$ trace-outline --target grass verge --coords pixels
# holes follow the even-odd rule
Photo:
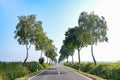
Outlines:
[[[42,72],[43,70],[40,70],[36,72],[33,72],[34,73],[29,74],[19,78],[16,78],[15,80],[28,80],[30,77],[37,75],[38,73]],[[46,69],[54,65],[50,65],[49,67],[46,67]],[[45,69],[44,69],[45,70]]]
[[[41,72],[43,70],[39,70],[41,71],[34,72],[30,74],[24,76],[24,77],[17,78],[14,80],[27,80],[31,77]]]
[[[98,77],[98,76],[87,73],[83,72],[73,68],[66,66],[67,67],[73,70],[74,71],[75,71],[85,76],[87,76],[87,77],[92,79],[93,80],[105,80],[105,79]]]

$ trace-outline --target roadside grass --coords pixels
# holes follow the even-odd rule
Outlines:
[[[65,66],[73,70],[74,71],[75,71],[87,77],[92,79],[93,80],[105,80],[105,79],[98,77],[98,76],[87,73],[76,69],[68,66]]]
[[[24,76],[26,77],[22,77],[24,78],[19,80],[26,80],[24,79],[28,80],[28,77],[33,75],[37,73],[36,71],[40,71],[50,66],[48,65],[50,64],[42,64],[42,65],[37,62],[27,62],[24,67],[22,64],[22,62],[0,62],[0,80],[16,80],[14,79]],[[29,74],[31,75],[28,75]]]
[[[115,63],[111,62],[99,62],[95,67],[93,63],[89,62],[82,62],[80,65],[80,70],[82,71],[79,71],[79,67],[78,63],[65,63],[65,65],[73,68],[76,70],[77,70],[81,73],[89,77],[91,77],[92,75],[93,79],[94,80],[105,80],[105,79],[108,80],[120,80],[120,63],[118,62],[113,62]],[[98,76],[102,78],[100,79],[94,78]],[[103,77],[104,79],[102,79]]]
[[[14,79],[17,80],[29,80],[29,78],[36,75],[41,72],[45,69],[51,66],[54,66],[51,64],[43,64],[44,69],[43,67],[41,70],[34,72],[30,74],[28,74],[22,77]]]
[[[26,67],[22,66],[22,63],[20,62],[0,62],[0,80],[14,80],[16,78],[30,73],[30,70]]]
[[[94,80],[107,80],[102,78],[101,78],[95,75],[94,75],[80,71],[78,71],[79,73],[84,75]]]
[[[41,72],[43,70],[38,70],[40,71],[34,72],[32,73],[19,78],[14,79],[16,80],[27,80],[31,77]]]

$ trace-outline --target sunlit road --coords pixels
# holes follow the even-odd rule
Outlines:
[[[56,65],[52,67],[47,69],[35,76],[28,80],[93,80],[91,79],[90,79],[76,72],[75,72],[69,68],[66,67],[62,65],[56,64],[58,65]]]

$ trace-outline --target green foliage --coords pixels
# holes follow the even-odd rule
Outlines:
[[[85,30],[88,30],[89,32],[88,37],[89,37],[88,41],[89,39],[89,44],[86,45],[91,45],[91,52],[93,59],[95,65],[96,65],[96,61],[94,56],[93,53],[93,45],[98,43],[99,42],[105,42],[106,41],[107,43],[108,39],[106,35],[107,35],[107,26],[105,18],[103,16],[99,17],[98,15],[94,14],[94,12],[92,12],[89,14],[86,12],[81,12],[80,16],[79,17],[78,22],[80,29],[81,27]]]
[[[5,72],[0,71],[0,80],[8,80],[9,79]]]
[[[28,52],[32,44],[35,45],[35,49],[38,50],[45,51],[45,52],[49,50],[49,51],[54,50],[54,52],[52,52],[52,56],[50,53],[49,55],[49,57],[47,53],[46,57],[52,58],[50,59],[54,61],[56,60],[57,52],[56,54],[55,49],[52,48],[53,46],[52,42],[54,42],[46,36],[46,34],[43,29],[42,25],[42,21],[36,21],[36,16],[34,15],[30,15],[28,16],[18,16],[19,21],[16,27],[16,29],[14,33],[15,33],[15,38],[17,38],[19,44],[22,45],[26,45],[26,48],[27,54],[25,59],[23,65],[25,65],[25,63],[27,60],[29,52]],[[42,63],[43,65],[44,61],[43,59],[41,60],[40,58],[40,63]]]
[[[119,73],[120,75],[120,63],[98,63],[95,67],[93,63],[89,62],[83,62],[82,64],[81,62],[80,69],[81,71],[89,73],[103,78],[109,80],[120,80]],[[78,70],[79,65],[80,64],[76,63],[71,64],[73,63],[68,63],[64,65],[69,66]]]
[[[111,80],[120,80],[120,74],[119,76],[120,72],[120,63],[112,63],[108,64],[99,64],[91,70],[88,72],[95,75],[97,75],[106,79]]]
[[[108,40],[106,36],[107,34],[107,25],[104,17],[103,16],[99,17],[98,15],[94,14],[94,12],[92,12],[89,14],[86,12],[81,12],[81,13],[78,20],[79,27],[82,27],[84,29],[88,29],[90,31],[91,43],[89,44],[94,44],[98,42],[103,42]]]
[[[39,63],[42,64],[44,64],[44,58],[43,57],[39,59]]]
[[[45,68],[46,68],[50,66],[49,64],[44,64],[42,65],[44,69]]]
[[[84,62],[80,64],[80,68],[83,72],[87,72],[91,70],[94,66],[94,64],[90,62]]]
[[[30,73],[36,72],[38,70],[36,69],[41,70],[42,70],[50,66],[47,64],[42,65],[37,62],[27,62],[24,67],[22,64],[22,62],[0,62],[0,80],[13,80],[19,77],[26,75]]]
[[[83,29],[83,28],[79,26],[74,26],[76,27],[70,28],[68,29],[65,34],[65,40],[63,40],[63,44],[60,51],[61,56],[60,57],[61,59],[59,60],[64,60],[64,59],[69,57],[67,56],[73,55],[75,49],[79,50],[78,51],[79,57],[80,55],[80,52],[81,48],[82,48],[88,45],[89,43],[90,45],[90,31],[87,29]],[[79,58],[79,64],[80,62],[80,57]]]
[[[31,71],[29,72],[34,72],[38,70],[36,69],[41,70],[39,68],[40,66],[38,62],[28,62],[25,64],[25,68],[26,67]]]
[[[14,80],[16,78],[24,75],[30,73],[30,71],[25,67],[23,67],[21,63],[17,62],[11,62],[13,63],[5,62],[0,62],[0,73],[3,73],[1,75],[2,77],[0,78],[6,78],[2,80]]]
[[[57,51],[56,53],[57,49],[55,46],[55,45],[48,44],[49,48],[47,48],[45,53],[46,57],[50,58],[52,61],[56,62],[57,61],[56,57],[57,55]]]
[[[107,43],[108,39],[106,35],[107,35],[107,26],[105,18],[103,17],[104,16],[100,17],[92,12],[89,14],[86,12],[81,12],[78,20],[78,26],[72,27],[73,28],[68,28],[68,29],[65,33],[65,40],[63,40],[63,45],[61,47],[60,53],[59,62],[64,60],[64,59],[69,57],[67,56],[74,55],[74,49],[77,49],[78,50],[78,54],[79,66],[80,64],[80,52],[82,48],[87,46],[90,45],[91,45],[91,52],[94,62],[95,66],[96,65],[96,61],[94,56],[93,53],[93,45],[99,43],[97,42],[102,42],[106,41]],[[63,46],[68,46],[66,47],[67,49],[63,51],[64,47],[63,49]]]
[[[90,70],[94,67],[93,63],[89,62],[82,62],[80,65],[80,70],[85,71],[83,72],[88,72]],[[69,66],[76,69],[79,69],[79,63],[67,63],[69,64],[65,63],[66,66]]]
[[[15,38],[17,38],[19,44],[21,45],[25,45],[26,47],[27,54],[23,64],[24,65],[27,60],[29,52],[28,52],[31,46],[31,44],[35,45],[36,50],[43,50],[46,43],[45,40],[46,42],[47,38],[45,32],[43,30],[42,26],[42,22],[40,21],[36,21],[36,16],[34,15],[30,15],[28,16],[20,16],[18,17],[19,21],[16,27],[16,29],[14,33],[15,33]]]
[[[31,15],[29,16],[19,16],[19,18],[18,16],[19,22],[16,27],[15,34],[15,38],[17,38],[17,39],[19,43],[19,44],[26,45],[27,45],[33,42],[34,41],[33,37],[34,38],[33,36],[35,35],[34,32],[35,28],[38,26],[36,20],[35,21],[36,17],[35,15]],[[41,23],[40,24],[41,26]]]

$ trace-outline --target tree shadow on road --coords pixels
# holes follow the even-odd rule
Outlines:
[[[55,71],[50,69],[49,71],[49,69],[45,71],[37,75],[37,76],[48,75],[55,75],[64,74],[68,74],[65,72],[61,72]]]

